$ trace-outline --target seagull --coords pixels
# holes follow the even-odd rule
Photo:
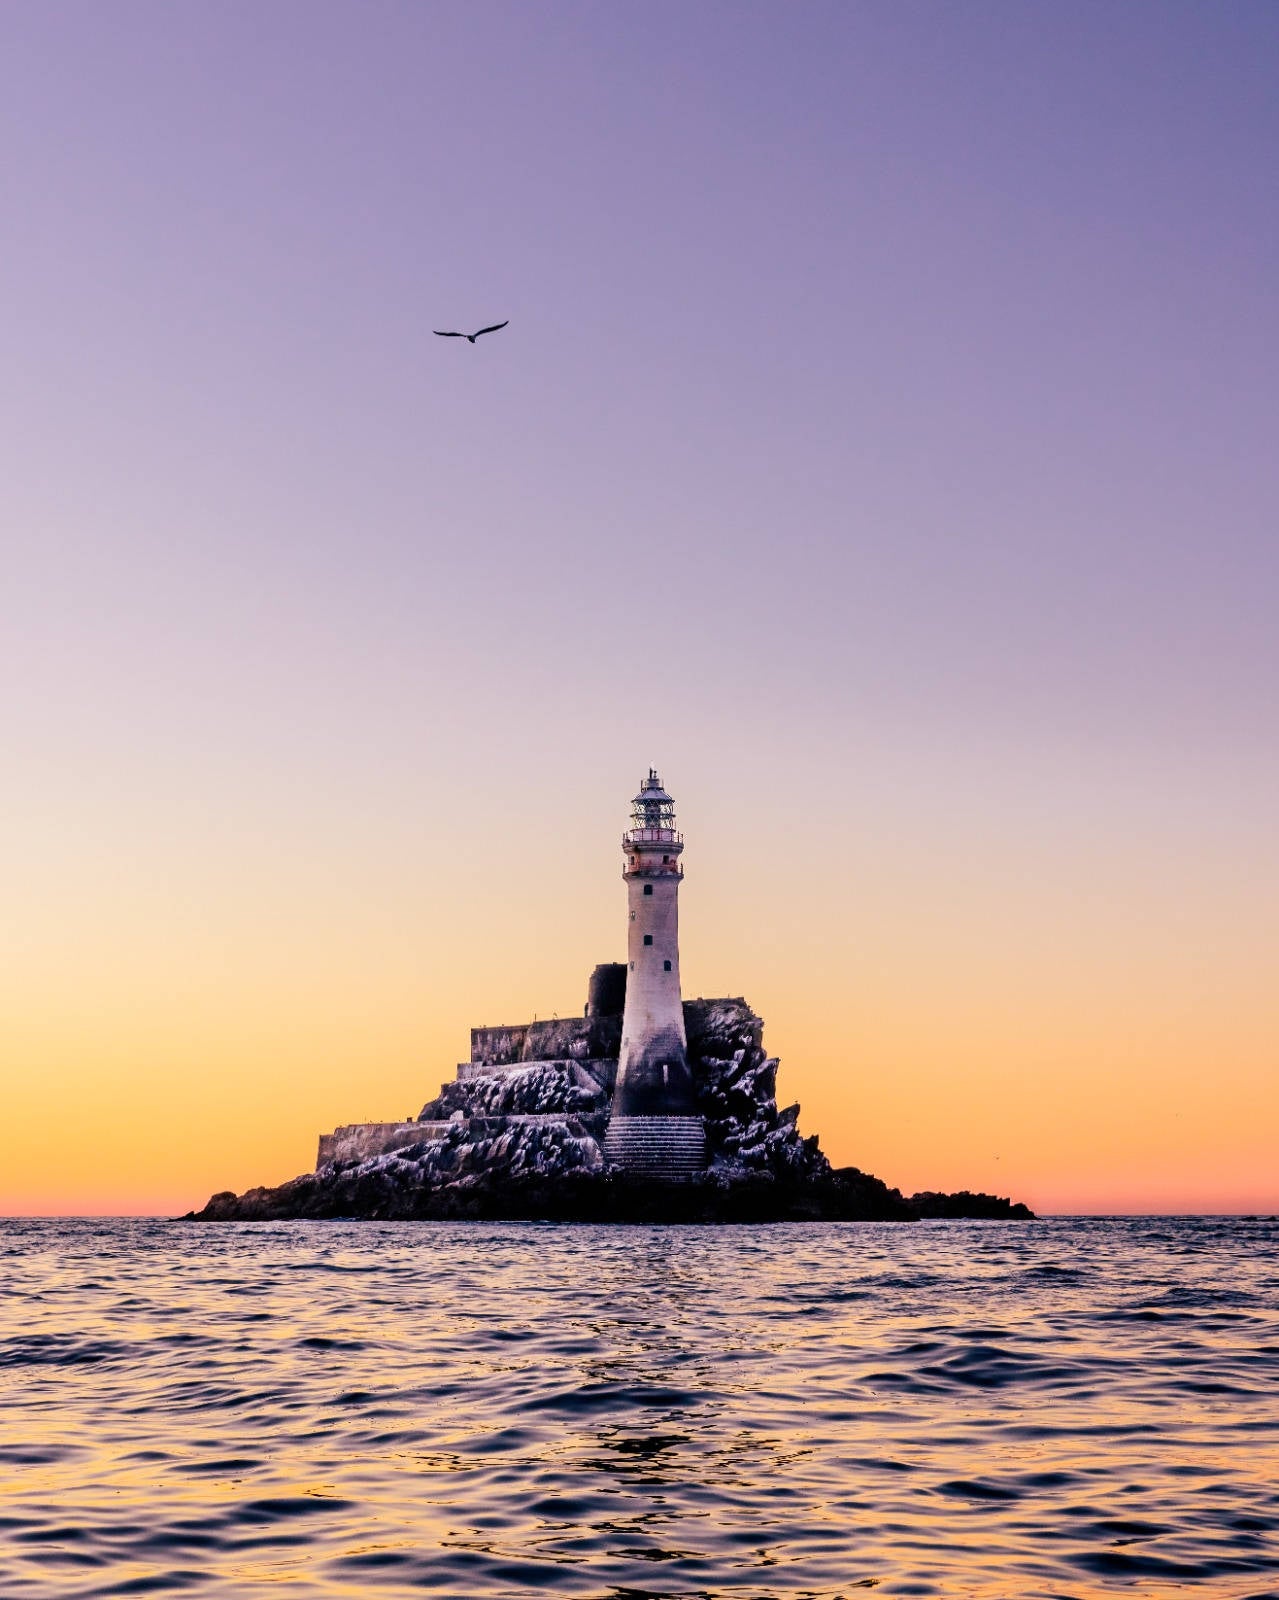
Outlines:
[[[446,337],[465,337],[470,343],[474,344],[478,337],[501,329],[508,325],[509,319],[506,321],[477,330],[477,332],[468,334],[455,331],[432,330],[437,336]]]

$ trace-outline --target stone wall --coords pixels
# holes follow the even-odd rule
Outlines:
[[[538,1065],[566,1070],[581,1089],[612,1094],[615,1084],[621,1017],[549,1019],[528,1024],[472,1030],[472,1061],[458,1065],[456,1085]],[[319,1137],[317,1170],[332,1162],[353,1163],[443,1135],[451,1123],[440,1119],[347,1125]],[[761,1046],[762,1024],[742,999],[697,1000],[682,1003],[691,1057],[716,1054],[724,1040],[732,1039],[732,1047]],[[439,1111],[451,1110],[463,1092],[443,1085]],[[538,1118],[512,1115],[507,1120],[518,1122]],[[551,1121],[566,1114],[560,1111],[549,1114]],[[485,1051],[503,1058],[490,1061]],[[426,1108],[428,1113],[436,1109],[434,1102]],[[722,1053],[732,1053],[726,1044]]]
[[[530,1024],[472,1028],[471,1033],[471,1063],[496,1066],[518,1064],[522,1059]]]
[[[620,1043],[621,1017],[615,1016],[555,1018],[523,1024],[471,1029],[471,1064],[479,1068],[509,1067],[541,1061],[603,1059],[616,1057]]]
[[[455,1081],[461,1083],[487,1077],[513,1073],[535,1065],[562,1067],[573,1072],[579,1085],[587,1089],[598,1086],[611,1094],[615,1080],[617,1065],[617,1056],[601,1058],[590,1056],[583,1059],[560,1058],[496,1065],[480,1061],[458,1063]]]
[[[450,1119],[391,1123],[346,1125],[329,1134],[320,1136],[316,1172],[332,1163],[347,1165],[363,1162],[394,1151],[460,1136],[470,1140],[495,1137],[508,1130],[520,1130],[527,1127],[557,1127],[569,1120],[601,1135],[607,1119],[606,1113],[580,1115],[569,1119],[563,1111],[546,1113],[529,1113],[465,1118],[456,1112]]]

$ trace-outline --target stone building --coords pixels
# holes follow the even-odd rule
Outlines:
[[[569,1114],[580,1134],[583,1159],[653,1179],[678,1181],[699,1175],[708,1165],[707,1139],[688,1043],[688,1017],[702,1033],[718,1007],[733,1006],[749,1015],[742,1002],[683,1002],[679,968],[678,901],[684,842],[676,827],[674,803],[652,768],[633,801],[629,829],[622,835],[623,877],[627,887],[627,962],[598,965],[592,973],[582,1016],[471,1029],[470,1057],[415,1120],[346,1126],[320,1137],[317,1166],[370,1159],[456,1130],[459,1122],[478,1138],[499,1121],[506,1132],[532,1132],[531,1125],[559,1123]]]
[[[403,1122],[348,1125],[320,1138],[316,1170],[274,1188],[215,1194],[199,1217],[210,1221],[292,1216],[556,1218],[579,1221],[740,1221],[1030,1215],[998,1197],[921,1195],[911,1201],[855,1168],[833,1171],[816,1138],[799,1134],[797,1103],[779,1109],[776,1097],[777,1060],[763,1049],[763,1023],[742,998],[683,1000],[679,969],[678,903],[683,847],[670,797],[651,768],[633,802],[631,825],[622,838],[627,896],[627,961],[595,967],[581,1016],[471,1029],[470,1057],[417,1116]]]
[[[622,1168],[672,1176],[699,1171],[706,1165],[704,1126],[697,1110],[689,1067],[680,982],[678,936],[678,893],[682,876],[683,837],[675,828],[674,803],[651,768],[632,804],[631,828],[622,837],[628,895],[628,957],[619,1062],[605,1152],[610,1162]]]

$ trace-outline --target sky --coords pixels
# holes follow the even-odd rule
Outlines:
[[[469,1027],[580,1011],[590,967],[626,949],[619,835],[640,776],[657,766],[686,832],[680,959],[688,995],[743,994],[764,1018],[780,1088],[829,1155],[904,1188],[989,1189],[1061,1211],[1279,1211],[1279,453],[1279,9],[1265,2],[668,4],[40,2],[0,11],[0,746],[7,820],[0,843],[0,1213],[169,1213],[310,1168],[319,1131],[416,1113],[467,1054]],[[510,319],[476,346],[432,335]]]

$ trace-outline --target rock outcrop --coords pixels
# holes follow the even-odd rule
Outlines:
[[[802,1138],[798,1129],[799,1104],[778,1111],[776,1099],[777,1058],[767,1057],[762,1044],[763,1023],[741,999],[690,1002],[685,1007],[689,1054],[693,1066],[698,1108],[705,1121],[712,1175],[729,1182],[764,1174],[793,1184],[829,1181],[833,1169],[818,1147],[817,1135]]]
[[[460,1116],[466,1118],[523,1115],[575,1114],[608,1111],[608,1096],[603,1086],[582,1066],[569,1062],[542,1062],[446,1084],[438,1097],[423,1107],[419,1120],[426,1122]]]
[[[910,1198],[856,1168],[833,1169],[813,1136],[799,1134],[797,1104],[778,1109],[776,1094],[777,1061],[763,1051],[763,1023],[741,999],[685,1002],[688,1058],[705,1132],[709,1166],[697,1180],[677,1185],[654,1183],[609,1167],[603,1148],[609,1117],[610,1090],[583,1062],[569,1059],[516,1065],[451,1082],[420,1113],[421,1138],[410,1125],[396,1125],[388,1147],[368,1155],[350,1138],[321,1146],[342,1153],[282,1186],[216,1194],[194,1220],[241,1221],[296,1217],[547,1219],[599,1222],[644,1221],[916,1220],[922,1217],[1027,1218],[1028,1209],[992,1195],[922,1193]]]

